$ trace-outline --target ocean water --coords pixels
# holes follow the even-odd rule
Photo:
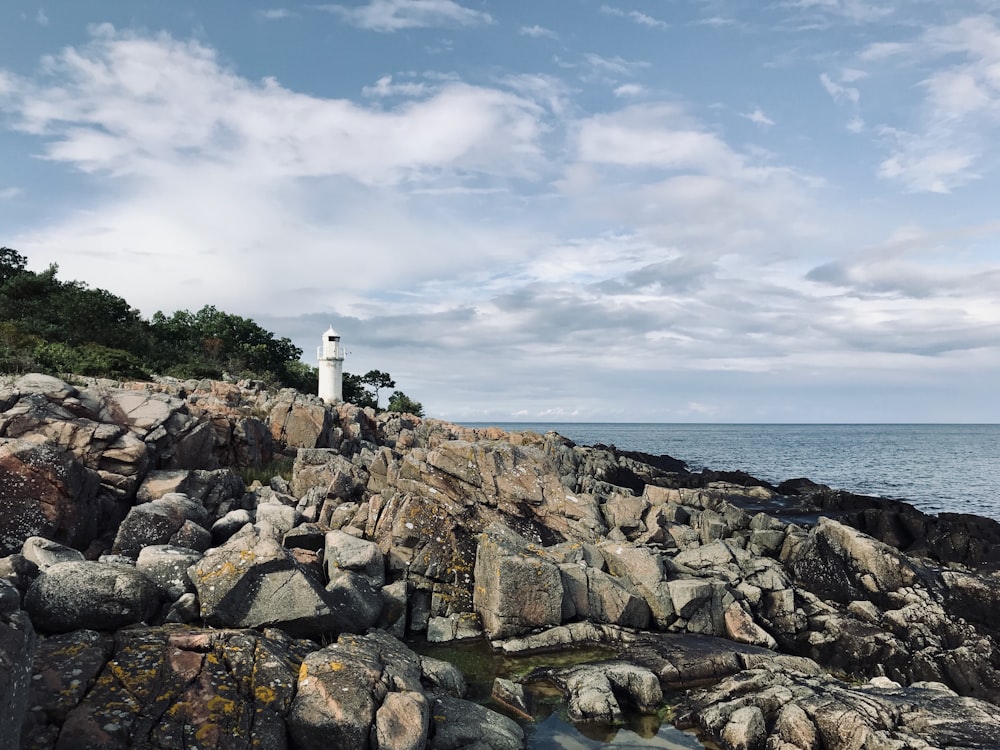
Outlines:
[[[1000,425],[970,424],[953,425],[939,424],[659,424],[637,423],[503,423],[496,425],[506,430],[556,431],[581,445],[603,444],[654,454],[666,454],[686,462],[690,469],[740,470],[772,483],[802,477],[846,491],[905,500],[926,513],[953,512],[983,515],[1000,521]]]

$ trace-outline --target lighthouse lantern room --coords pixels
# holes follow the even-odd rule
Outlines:
[[[318,396],[329,405],[343,401],[343,370],[344,352],[340,342],[340,336],[331,326],[323,335],[322,343],[317,352],[319,376]]]

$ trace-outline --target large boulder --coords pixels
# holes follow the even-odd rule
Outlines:
[[[20,592],[9,582],[0,577],[0,750],[14,750],[19,747],[21,728],[28,702],[34,655],[37,645],[36,635],[28,616],[20,607]]]
[[[208,517],[204,506],[179,493],[169,493],[156,500],[133,506],[119,527],[114,544],[114,552],[135,558],[145,546],[172,544],[205,550],[211,545],[211,534],[206,528]]]
[[[821,518],[819,524],[811,530],[806,541],[798,547],[789,564],[799,583],[821,597],[846,604],[854,600],[869,599],[879,605],[889,602],[888,594],[918,582],[918,571],[910,561],[899,551],[855,529],[828,518]]]
[[[336,423],[330,409],[320,403],[311,403],[298,397],[280,401],[272,408],[269,417],[272,438],[277,444],[292,448],[324,448],[337,447]]]
[[[158,585],[132,566],[116,563],[82,561],[57,563],[44,570],[29,588],[25,598],[25,607],[36,627],[43,632],[60,633],[86,628],[97,630],[113,630],[132,624],[149,621],[160,607],[162,592]]]
[[[514,531],[501,524],[493,524],[481,535],[476,553],[474,603],[487,636],[492,639],[501,639],[523,634],[533,629],[555,626],[561,624],[563,611],[563,584],[559,569],[553,562],[542,555],[540,550]]]
[[[33,536],[43,536],[80,549],[86,548],[101,531],[102,507],[98,497],[99,475],[82,464],[69,451],[55,446],[26,439],[0,441],[0,557],[19,552],[26,539]]]
[[[277,626],[295,635],[317,638],[329,634],[355,630],[366,625],[353,620],[351,609],[340,607],[315,576],[301,565],[289,550],[285,548],[269,533],[263,533],[251,527],[232,538],[222,546],[211,550],[196,564],[189,569],[189,575],[197,590],[202,616],[206,623],[218,627],[247,627]]]
[[[114,637],[113,650],[92,679],[93,661],[101,644],[62,652],[63,669],[78,670],[76,678],[82,686],[83,695],[69,708],[54,745],[58,750],[93,747],[121,750],[138,747],[163,748],[180,747],[282,750],[288,746],[285,720],[294,695],[299,663],[312,645],[293,641],[279,631],[204,630],[173,625],[153,628],[120,630]],[[42,705],[57,702],[58,698],[43,698]]]

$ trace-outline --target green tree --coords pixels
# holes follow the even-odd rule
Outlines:
[[[380,390],[393,388],[397,385],[388,373],[378,370],[370,370],[362,376],[361,380],[373,393],[375,404],[374,408],[378,409]]]
[[[304,374],[298,364],[302,351],[287,338],[278,338],[251,320],[221,311],[209,304],[195,313],[182,309],[169,317],[158,311],[153,317],[151,328],[157,350],[156,357],[157,369],[205,373],[201,376],[218,377],[224,372],[257,377],[286,385],[299,381]]]
[[[345,402],[353,404],[362,408],[370,407],[376,410],[377,404],[374,394],[367,389],[362,376],[347,372],[343,373],[342,387],[343,397]]]
[[[4,284],[8,279],[25,272],[27,262],[27,258],[16,251],[7,247],[0,247],[0,285]]]
[[[409,398],[406,394],[400,391],[394,391],[391,395],[388,402],[387,411],[392,412],[407,413],[419,417],[424,417],[424,412],[422,404]]]

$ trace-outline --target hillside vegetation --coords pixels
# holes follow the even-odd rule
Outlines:
[[[251,320],[206,305],[196,312],[181,309],[168,316],[158,311],[148,321],[123,298],[79,281],[59,280],[55,263],[40,273],[27,270],[27,257],[6,246],[0,249],[0,373],[42,372],[56,375],[69,373],[118,379],[151,379],[154,374],[183,378],[220,378],[224,375],[264,380],[269,384],[315,394],[317,387],[317,369],[301,361],[302,350],[286,338],[279,338]],[[396,387],[388,373],[374,370],[360,376],[345,373],[344,399],[363,406],[378,407],[379,389]],[[422,406],[397,390],[389,398],[389,409],[422,414]]]

